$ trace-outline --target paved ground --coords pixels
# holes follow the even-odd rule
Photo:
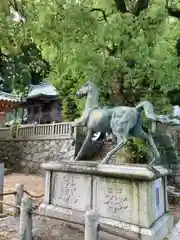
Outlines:
[[[35,217],[33,220],[33,225],[35,237],[34,240],[84,240],[84,234],[76,228],[73,228],[64,223],[58,221],[50,220],[46,221],[39,217]],[[15,190],[15,185],[19,183],[23,183],[26,190],[27,190],[33,195],[39,195],[43,194],[44,190],[44,178],[40,176],[20,174],[13,174],[5,176],[5,187],[4,192],[9,192]],[[4,218],[0,218],[0,240],[18,240],[19,219],[12,216],[9,216]],[[180,219],[180,210],[179,205],[174,204],[171,207],[172,212],[176,219]],[[114,237],[103,234],[101,236],[101,240],[124,240],[118,237]],[[4,199],[5,201],[10,203],[14,203],[14,196],[6,196]],[[5,206],[3,211],[6,212],[9,207]],[[41,202],[44,199],[40,199]]]

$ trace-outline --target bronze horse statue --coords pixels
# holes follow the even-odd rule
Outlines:
[[[109,152],[107,154],[101,163],[108,163],[112,156],[114,154],[125,145],[126,142],[129,135],[140,138],[146,140],[149,144],[151,148],[153,155],[153,160],[149,163],[152,164],[161,157],[157,148],[151,135],[147,134],[142,128],[141,109],[144,109],[146,117],[152,120],[156,119],[156,115],[154,113],[154,109],[152,105],[149,101],[144,101],[140,103],[135,107],[121,106],[111,107],[111,108],[99,106],[99,91],[95,84],[88,81],[76,94],[77,97],[80,98],[87,96],[85,107],[82,115],[80,119],[75,120],[72,126],[75,127],[83,125],[88,128],[87,135],[82,146],[75,159],[76,161],[81,159],[87,146],[91,146],[92,136],[93,132],[112,133],[116,137],[117,141],[116,147]]]

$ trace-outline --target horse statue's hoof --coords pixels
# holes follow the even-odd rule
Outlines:
[[[153,159],[149,164],[149,166],[151,166],[156,165],[157,161],[157,160],[158,159],[154,158]]]
[[[108,164],[108,160],[110,159],[104,158],[101,162],[101,164]]]
[[[78,161],[79,159],[77,157],[73,160],[75,161]]]

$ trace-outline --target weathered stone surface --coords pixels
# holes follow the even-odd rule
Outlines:
[[[100,217],[99,223],[101,228],[116,232],[121,237],[128,239],[157,240],[164,240],[168,233],[170,215],[167,210],[166,185],[165,179],[168,171],[162,167],[156,167],[156,171],[152,168],[145,165],[126,165],[116,166],[99,164],[92,162],[73,162],[69,163],[52,163],[42,165],[46,171],[50,175],[47,182],[45,195],[49,195],[48,190],[51,190],[51,200],[47,201],[44,210],[48,215],[58,217],[75,222],[80,224],[84,224],[84,215],[89,207],[98,213]]]
[[[103,217],[126,222],[132,222],[136,224],[138,223],[138,211],[137,204],[138,204],[137,200],[138,192],[137,184],[131,184],[131,180],[121,180],[111,179],[99,177],[94,177],[94,182],[93,180],[94,185],[93,190],[94,188],[93,208],[97,210],[99,214]]]
[[[91,185],[92,177],[88,175],[75,174],[67,173],[54,173],[52,177],[52,190],[51,194],[52,198],[52,204],[55,205],[81,211],[85,211],[91,208]]]
[[[173,229],[172,234],[172,240],[179,240],[180,238],[180,220],[175,226]]]
[[[121,221],[138,225],[142,227],[149,228],[159,217],[165,213],[164,185],[161,178],[151,182],[135,181],[123,179],[116,179],[101,177],[94,177],[93,182],[93,190],[94,188],[93,197],[93,208],[97,210],[103,217],[115,220]],[[143,208],[139,207],[143,205]]]
[[[72,139],[59,139],[51,140],[45,139],[39,140],[20,140],[4,141],[0,141],[0,145],[1,159],[5,164],[6,166],[20,171],[24,170],[30,172],[36,172],[40,171],[40,167],[41,163],[53,161],[59,162],[60,161],[72,161],[74,158],[74,148],[72,145]]]

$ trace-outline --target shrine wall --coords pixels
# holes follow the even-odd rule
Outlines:
[[[23,139],[5,140],[1,140],[0,143],[1,160],[5,162],[5,167],[13,169],[15,171],[30,173],[37,173],[41,172],[41,166],[40,168],[41,163],[45,163],[53,161],[61,161],[63,160],[72,161],[74,157],[75,148],[72,144],[72,139],[47,139],[47,137],[43,139],[33,140]]]

